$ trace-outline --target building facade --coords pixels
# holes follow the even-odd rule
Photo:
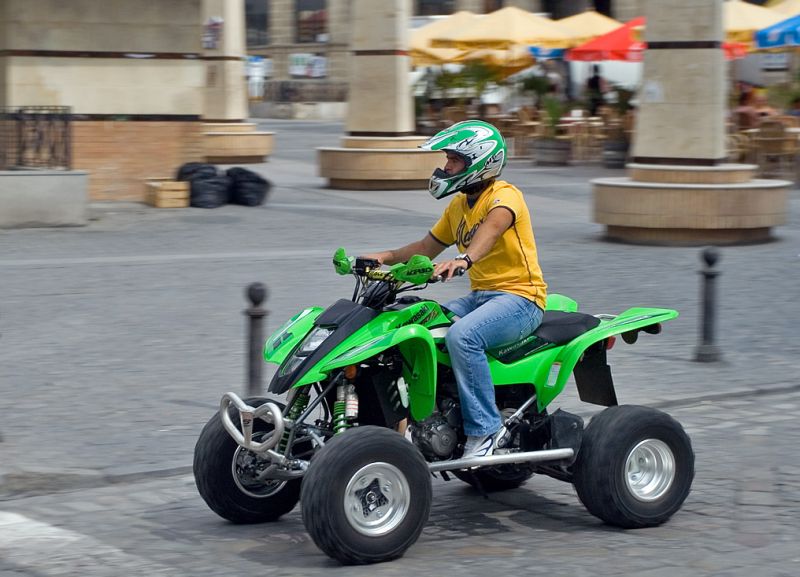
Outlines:
[[[345,101],[350,61],[351,0],[246,0],[247,51],[249,55],[264,58],[269,62],[263,99],[277,101],[307,100],[318,101]],[[563,18],[587,9],[594,9],[622,21],[626,21],[642,14],[645,0],[411,0],[414,16],[446,15],[463,9],[476,13],[487,13],[508,6],[515,6],[535,13],[545,13],[554,18]]]

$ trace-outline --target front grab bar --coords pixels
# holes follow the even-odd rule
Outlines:
[[[276,446],[284,434],[285,424],[280,407],[274,403],[268,401],[256,408],[249,406],[233,392],[225,392],[220,402],[220,415],[222,423],[225,429],[235,442],[244,448],[257,453],[264,453]],[[253,423],[255,418],[260,418],[266,422],[272,424],[274,428],[269,437],[260,442],[252,441]],[[232,404],[239,411],[241,432],[232,420],[228,410]]]

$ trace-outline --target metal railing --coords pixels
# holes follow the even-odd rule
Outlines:
[[[45,106],[25,106],[23,107],[0,107],[0,170],[19,169],[45,169],[70,170],[72,162],[71,153],[71,112],[69,107]]]

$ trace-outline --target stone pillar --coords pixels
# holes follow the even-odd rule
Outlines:
[[[203,114],[204,119],[216,121],[238,121],[247,118],[247,98],[244,59],[246,53],[245,44],[244,0],[203,0],[202,16],[204,41],[203,55],[206,60],[206,78]]]
[[[269,28],[270,38],[270,53],[273,63],[273,78],[277,80],[289,80],[288,55],[291,50],[287,47],[294,42],[294,23],[295,13],[294,8],[295,0],[270,0]]]
[[[724,80],[725,62],[722,47],[722,0],[652,0],[647,3],[647,23],[645,35],[648,47],[644,57],[643,80],[640,92],[633,153],[635,163],[709,166],[722,163],[725,159],[725,122],[726,90]]]
[[[408,41],[411,0],[397,0],[377,2],[373,0],[353,0],[353,16],[351,45],[353,56],[350,73],[348,114],[346,120],[346,131],[353,136],[372,136],[391,137],[412,135],[414,127],[413,105],[409,82],[410,59],[408,55]]]

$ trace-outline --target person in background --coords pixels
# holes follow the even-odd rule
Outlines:
[[[605,94],[607,91],[607,84],[605,80],[600,74],[600,69],[596,63],[593,67],[593,75],[587,79],[586,92],[588,103],[590,116],[597,116],[599,108],[605,103]]]
[[[757,115],[762,118],[776,115],[779,113],[776,109],[769,105],[767,97],[763,92],[760,92],[755,95],[753,103]]]

